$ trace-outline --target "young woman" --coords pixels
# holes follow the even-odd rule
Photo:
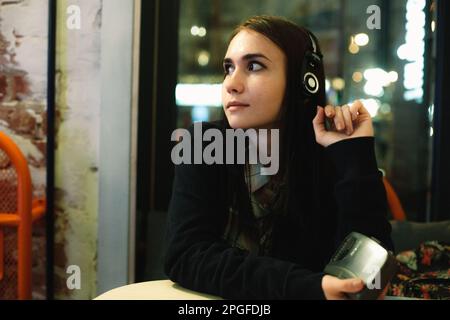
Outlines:
[[[169,208],[165,270],[170,279],[186,288],[231,299],[345,299],[345,294],[360,291],[364,284],[358,279],[341,280],[323,273],[323,269],[340,243],[350,232],[355,231],[377,238],[385,247],[392,249],[390,224],[386,218],[387,207],[384,187],[374,154],[374,134],[370,115],[359,101],[340,107],[326,105],[324,73],[320,50],[315,37],[309,31],[282,18],[270,16],[255,16],[244,22],[232,34],[224,60],[224,77],[222,95],[225,117],[223,121],[203,123],[203,129],[216,128],[223,132],[227,129],[279,129],[280,139],[268,143],[279,143],[280,167],[277,174],[268,177],[261,174],[262,164],[181,164],[176,166],[172,198]]]

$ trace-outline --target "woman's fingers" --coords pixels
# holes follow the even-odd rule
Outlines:
[[[361,115],[363,119],[364,118],[371,117],[369,112],[368,111],[360,100],[357,100],[351,105],[350,110],[353,116],[354,114],[355,116],[355,120],[357,116]]]
[[[335,142],[354,137],[373,137],[374,133],[371,116],[360,100],[356,100],[352,105],[336,106],[328,105],[323,108],[319,107],[313,122],[316,137],[316,141],[323,146],[326,147]]]
[[[378,300],[384,300],[386,296],[388,290],[390,286],[390,283],[389,283],[382,292],[378,298]]]
[[[331,131],[334,130],[334,121],[335,113],[334,106],[330,105],[326,105],[324,108],[325,122],[325,126],[327,131]]]
[[[341,107],[335,107],[335,112],[336,114],[334,118],[334,123],[337,130],[337,131],[341,132],[345,130],[345,124]]]
[[[358,112],[362,105],[362,103],[358,100],[357,100],[349,106],[349,110],[352,116],[352,120],[354,121],[356,120],[358,116]]]
[[[361,101],[358,100],[358,101],[354,103],[356,104],[357,102],[358,110],[358,114],[362,116],[366,116],[371,117],[369,112],[364,106],[361,102]]]
[[[314,130],[316,134],[316,139],[318,134],[322,134],[325,130],[325,119],[324,108],[323,108],[319,106],[318,105],[317,110],[316,116],[313,120],[313,124]]]
[[[322,279],[322,288],[324,292],[325,296],[328,300],[342,299],[346,299],[345,293],[354,293],[358,292],[364,288],[364,284],[362,280],[354,278],[352,279],[340,279],[336,277],[328,275],[325,275]]]
[[[341,292],[350,293],[356,293],[360,291],[364,288],[364,284],[362,280],[360,279],[347,279],[343,280],[340,280],[339,286],[341,291]]]
[[[352,134],[354,130],[354,123],[352,123],[358,119],[358,115],[367,113],[367,111],[362,104],[361,101],[357,100],[353,104],[349,105],[345,105],[341,107],[337,106],[328,105],[324,108],[324,112],[327,119],[332,122],[335,129],[339,132],[344,132],[348,135]]]
[[[353,129],[352,116],[350,112],[349,107],[348,105],[345,105],[341,108],[345,125],[346,133],[347,135],[351,135],[353,133]]]
[[[335,111],[334,106],[328,105],[326,106],[325,107],[325,114],[327,118],[334,118],[335,116]]]

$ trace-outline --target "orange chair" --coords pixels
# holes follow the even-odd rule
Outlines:
[[[399,198],[397,194],[392,186],[385,176],[383,176],[383,181],[386,191],[388,204],[391,212],[393,216],[394,220],[401,221],[405,221],[406,219],[406,215]]]
[[[31,293],[32,235],[32,223],[45,215],[46,203],[45,199],[32,199],[32,186],[29,168],[26,159],[12,139],[0,131],[0,287],[9,288],[17,286],[17,296],[13,297],[10,290],[4,291],[0,291],[0,299],[31,299],[32,295]],[[17,266],[17,270],[11,270],[10,266]],[[10,239],[18,239],[16,244]],[[13,254],[16,249],[18,254]]]

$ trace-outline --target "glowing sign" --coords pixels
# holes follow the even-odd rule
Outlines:
[[[221,96],[222,84],[178,84],[176,87],[176,102],[178,106],[198,106],[221,107],[222,103]]]
[[[414,100],[418,103],[422,103],[423,95],[424,74],[425,32],[425,18],[426,20],[424,9],[426,2],[425,0],[408,0],[406,7],[406,27],[405,43],[400,46],[397,51],[398,57],[402,60],[406,60],[407,62],[404,68],[404,80],[403,84],[405,89],[404,99],[408,101]]]

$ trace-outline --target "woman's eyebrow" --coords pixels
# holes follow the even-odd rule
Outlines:
[[[240,59],[245,60],[250,60],[256,58],[263,58],[269,61],[272,61],[264,55],[260,53],[250,53],[245,55]],[[230,58],[224,58],[223,61],[223,63],[231,63],[234,61]]]

